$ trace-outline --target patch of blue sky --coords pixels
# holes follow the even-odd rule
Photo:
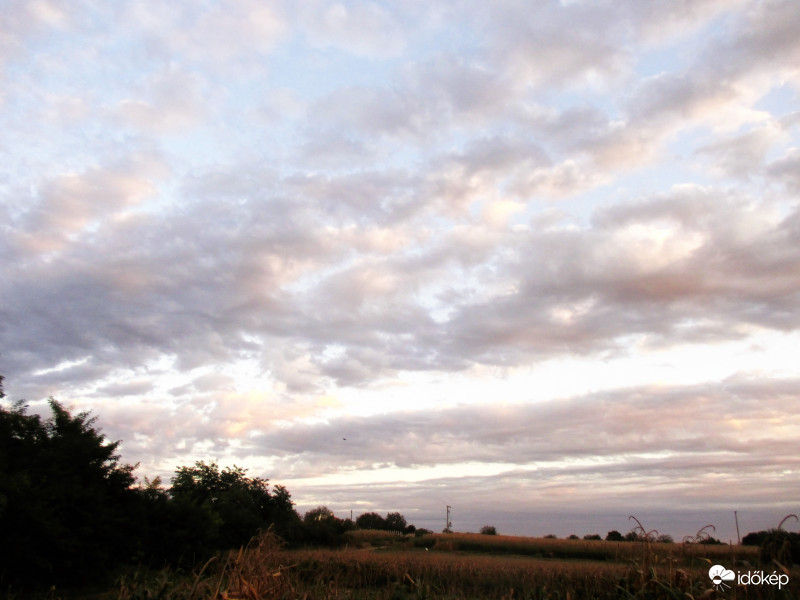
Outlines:
[[[800,90],[796,87],[789,83],[784,82],[779,85],[772,87],[769,92],[756,102],[753,108],[756,110],[761,110],[769,112],[772,116],[778,119],[794,114],[797,114],[800,103]],[[795,120],[795,125],[800,124],[800,120]]]
[[[269,59],[269,82],[274,87],[291,89],[301,99],[307,101],[323,98],[336,91],[344,88],[361,86],[378,87],[387,87],[391,85],[395,67],[400,63],[397,59],[386,59],[378,60],[367,57],[357,56],[334,47],[315,48],[305,44],[302,36],[297,35],[277,47]]]
[[[667,73],[679,74],[688,69],[695,62],[704,42],[706,34],[704,30],[688,39],[671,40],[670,43],[646,46],[636,58],[635,71],[638,79],[645,79],[658,76]]]

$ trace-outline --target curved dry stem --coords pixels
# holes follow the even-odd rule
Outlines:
[[[652,541],[656,539],[658,535],[658,531],[654,529],[649,531],[645,529],[640,521],[634,516],[630,514],[629,519],[633,519],[638,525],[632,529],[633,532],[637,532],[641,536],[644,541]]]
[[[190,600],[194,598],[194,595],[197,588],[202,575],[208,566],[218,558],[214,555],[203,565],[195,579],[194,583],[189,596]]]
[[[627,518],[634,520],[637,523],[639,531],[640,529],[643,534],[645,530],[643,526],[639,520],[635,517],[636,516],[631,515]],[[638,528],[634,528],[635,531]]]

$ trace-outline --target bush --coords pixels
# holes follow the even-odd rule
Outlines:
[[[218,550],[244,545],[260,530],[269,528],[290,541],[301,537],[300,524],[288,491],[280,485],[269,491],[266,479],[250,478],[238,467],[220,470],[215,463],[178,468],[170,489],[161,488],[159,479],[135,486],[134,466],[120,463],[117,453],[120,442],[108,442],[87,411],[74,415],[53,398],[49,401],[52,416],[48,419],[29,414],[23,401],[8,408],[0,404],[0,548],[0,590],[43,588],[97,582],[123,563],[137,563],[160,568],[166,564],[189,567]]]
[[[487,526],[484,526],[480,529],[480,533],[486,535],[497,535],[497,531],[495,527],[493,526],[485,525]]]
[[[0,406],[0,529],[4,538],[0,548],[0,583],[22,585],[36,582],[41,585],[78,583],[101,576],[121,562],[130,559],[140,541],[142,509],[134,487],[133,466],[121,464],[116,453],[119,442],[109,443],[95,426],[96,418],[84,412],[74,416],[52,397],[49,402],[52,416],[44,422],[38,415],[29,415],[23,402],[16,402],[10,409]]]
[[[782,529],[772,529],[767,531],[760,545],[760,552],[759,557],[762,565],[773,566],[775,561],[786,567],[791,567],[793,563],[796,564],[800,563],[800,534],[792,532],[788,532]]]
[[[283,486],[275,486],[273,492],[269,492],[267,479],[247,477],[245,470],[234,465],[221,470],[216,463],[196,462],[193,467],[180,467],[173,478],[169,494],[180,511],[197,515],[205,515],[201,539],[197,540],[198,547],[212,550],[237,548],[245,544],[260,530],[272,526],[277,534],[290,538],[298,531],[299,518],[293,507],[289,492]]]
[[[373,512],[369,512],[361,515],[356,519],[356,526],[361,529],[380,530],[384,530],[386,526],[385,520],[380,514]]]

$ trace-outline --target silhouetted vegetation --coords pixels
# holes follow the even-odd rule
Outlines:
[[[302,543],[332,547],[344,545],[346,541],[344,536],[345,532],[355,529],[355,523],[349,519],[338,519],[331,510],[324,506],[320,506],[304,514]]]
[[[158,569],[166,566],[190,569],[223,550],[244,547],[258,532],[267,530],[291,545],[343,546],[346,532],[357,528],[378,529],[397,534],[416,532],[398,511],[383,517],[374,512],[361,515],[356,523],[338,518],[325,506],[309,511],[302,520],[295,510],[289,491],[281,485],[270,486],[267,479],[248,476],[245,470],[237,466],[221,468],[213,461],[178,467],[167,488],[159,478],[138,483],[133,475],[136,466],[122,463],[117,452],[121,442],[109,442],[96,425],[97,418],[84,411],[75,415],[51,398],[49,419],[30,413],[25,401],[0,405],[0,526],[3,542],[0,546],[0,595],[14,590],[74,585],[100,581],[120,565],[141,565]],[[0,399],[4,395],[0,376]]]
[[[612,563],[641,556],[641,573],[623,580],[625,590],[664,585],[650,565],[679,559],[692,565],[695,556],[708,556],[719,542],[709,535],[710,524],[673,549],[652,546],[653,541],[672,542],[671,537],[645,530],[640,522],[627,536],[611,530],[605,540],[637,542],[632,544],[607,544],[596,534],[559,540],[552,534],[540,539],[498,536],[495,526],[482,526],[480,535],[454,534],[438,536],[408,524],[401,513],[366,513],[353,520],[339,518],[324,505],[298,516],[288,489],[249,475],[239,466],[221,468],[212,461],[177,468],[168,488],[158,478],[137,483],[133,473],[137,466],[122,463],[118,454],[119,442],[109,442],[96,426],[96,418],[85,412],[74,414],[51,398],[49,419],[30,413],[25,403],[0,404],[0,529],[4,538],[0,548],[0,597],[21,598],[59,586],[108,583],[115,573],[120,598],[188,597],[201,588],[209,593],[225,579],[229,591],[243,592],[256,579],[268,590],[302,590],[308,574],[282,553],[309,546],[394,547],[407,551],[462,552],[504,554],[559,560],[583,560]],[[777,529],[746,535],[743,544],[759,546],[762,564],[790,565],[799,562],[800,535],[782,530],[783,520]],[[116,569],[124,565],[149,568],[120,577]],[[146,581],[146,573],[160,573],[158,581]],[[0,376],[0,399],[4,395]]]
[[[759,557],[762,564],[770,565],[776,563],[784,567],[789,567],[795,564],[800,564],[800,534],[793,532],[788,532],[783,529],[784,522],[791,518],[798,519],[796,515],[791,514],[786,516],[776,528],[748,533],[742,540],[743,545],[760,547]]]
[[[3,542],[0,546],[0,584],[4,587],[17,582],[77,583],[131,557],[136,550],[142,514],[139,494],[134,487],[133,466],[120,463],[116,452],[120,442],[108,443],[94,426],[95,419],[84,412],[74,416],[52,398],[49,403],[52,415],[47,421],[27,412],[27,407],[21,402],[14,403],[10,409],[0,406],[0,530],[3,534]]]
[[[239,467],[221,469],[214,463],[178,468],[169,489],[163,489],[158,479],[137,486],[133,472],[136,466],[121,463],[117,452],[120,442],[109,442],[96,426],[96,418],[85,412],[74,415],[53,398],[48,402],[52,415],[48,420],[29,412],[23,401],[0,407],[0,530],[4,536],[0,549],[0,590],[16,589],[36,583],[41,586],[79,584],[100,579],[119,564],[130,563],[161,567],[165,565],[189,566],[219,550],[245,544],[257,531],[271,527],[287,540],[303,539],[300,522],[287,490],[279,485],[270,490],[266,480],[248,477]]]
[[[385,530],[385,519],[377,513],[373,512],[368,512],[359,516],[356,520],[356,524],[360,529],[364,529]]]

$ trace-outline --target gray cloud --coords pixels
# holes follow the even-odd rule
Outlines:
[[[627,493],[657,513],[668,498],[692,511],[703,503],[727,510],[728,495],[757,510],[772,510],[795,490],[782,473],[797,469],[785,433],[798,431],[785,365],[749,378],[659,384],[529,397],[503,407],[487,401],[453,408],[448,397],[431,397],[431,411],[409,410],[418,382],[478,381],[485,373],[519,375],[557,359],[577,361],[576,381],[598,361],[703,349],[713,363],[733,344],[762,357],[796,336],[800,301],[797,120],[790,99],[799,87],[796,2],[673,2],[421,4],[388,7],[370,2],[271,4],[237,0],[224,8],[141,3],[107,6],[12,3],[4,16],[10,33],[0,41],[0,154],[0,271],[0,366],[9,393],[39,403],[50,394],[97,410],[131,455],[162,474],[189,457],[243,458],[290,479],[374,473],[375,487],[362,487],[365,506],[395,506],[398,486],[386,472],[468,464],[476,473],[417,482],[413,493],[434,498],[418,510],[433,512],[446,489],[461,495],[478,485],[474,504],[488,503],[493,489],[513,497],[525,492],[541,509],[585,504],[592,483],[617,481],[602,494],[606,508]],[[315,495],[345,502],[342,490],[306,480]],[[514,509],[496,500],[499,515]]]
[[[768,426],[770,419],[780,419],[787,427],[797,419],[787,394],[795,380],[751,379],[743,375],[715,384],[668,388],[662,387],[633,388],[519,405],[470,405],[438,410],[395,411],[380,415],[360,417],[342,417],[327,423],[300,425],[270,432],[256,438],[254,452],[262,448],[292,457],[323,474],[333,470],[371,469],[374,464],[410,467],[468,463],[497,463],[509,465],[528,465],[565,474],[594,474],[605,480],[621,474],[673,473],[687,476],[701,465],[706,469],[732,473],[737,469],[780,469],[794,465],[791,436],[775,436]]]
[[[797,491],[790,474],[798,467],[790,435],[774,437],[767,423],[776,418],[788,426],[796,420],[789,395],[774,390],[784,388],[788,394],[796,380],[771,381],[742,376],[718,384],[680,388],[638,388],[521,406],[468,406],[438,411],[402,412],[358,419],[346,418],[327,424],[280,432],[256,442],[277,448],[322,472],[372,469],[384,465],[453,464],[505,464],[500,474],[433,477],[419,482],[390,481],[376,485],[353,484],[344,489],[317,484],[304,489],[305,496],[347,511],[357,501],[364,502],[362,512],[373,509],[400,510],[422,519],[421,526],[446,504],[455,504],[461,516],[460,526],[477,530],[481,519],[511,519],[502,515],[530,516],[531,524],[514,523],[514,530],[543,534],[544,522],[559,523],[558,527],[596,527],[616,513],[617,524],[606,527],[620,530],[631,512],[678,537],[692,533],[709,522],[716,523],[724,540],[736,534],[726,515],[735,508],[764,516],[766,498],[782,498]],[[664,513],[681,509],[685,520],[664,524]],[[765,488],[744,490],[743,483],[757,478]],[[285,471],[285,476],[309,476],[300,469]]]

